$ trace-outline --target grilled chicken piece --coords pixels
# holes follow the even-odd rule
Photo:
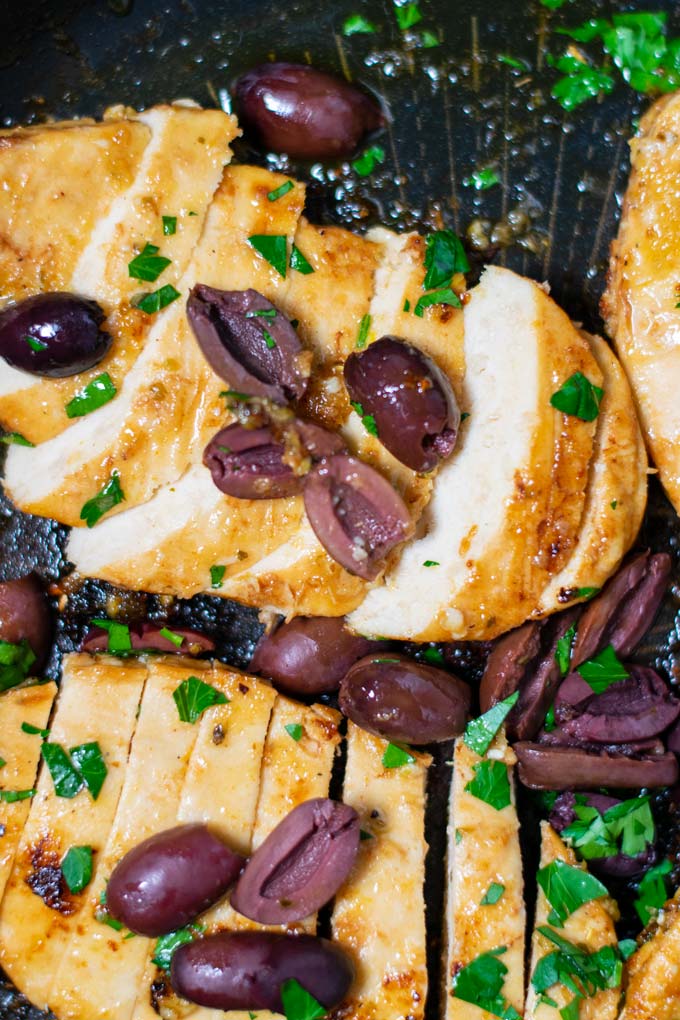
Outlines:
[[[21,728],[23,722],[40,729],[46,728],[57,689],[54,683],[12,689],[0,694],[0,757],[4,762],[0,776],[3,791],[26,791],[33,790],[40,758],[40,741],[34,735],[25,733]],[[10,802],[0,800],[0,903],[14,862],[16,852],[31,805],[30,798]]]
[[[557,931],[560,936],[592,953],[604,946],[618,946],[614,922],[619,916],[613,901],[605,899],[590,900],[578,908]],[[574,994],[561,984],[551,987],[546,994],[558,1004],[557,1008],[540,1001],[535,991],[529,982],[525,1015],[526,1020],[560,1020],[560,1010],[572,1002]],[[614,1020],[618,1016],[620,988],[614,988],[596,992],[596,996],[582,999],[579,1008],[579,1020]],[[543,892],[539,887],[533,936],[530,975],[534,972],[539,960],[556,949],[555,945],[537,930],[541,926],[547,926],[550,907]],[[542,822],[541,827],[541,868],[557,859],[574,866],[577,858],[547,822]]]
[[[656,923],[648,929],[646,939],[627,961],[624,970],[624,983],[625,991],[624,1006],[618,1020],[676,1020],[680,1014],[680,968],[678,964],[680,957],[680,890],[663,908]]]
[[[647,456],[630,389],[623,370],[607,343],[598,337],[585,334],[602,372],[604,392],[597,421],[594,450],[583,517],[575,549],[565,567],[552,579],[543,593],[534,615],[539,616],[573,600],[581,588],[600,588],[615,571],[637,536],[647,502]]]
[[[673,93],[657,101],[642,119],[638,132],[630,141],[632,170],[624,202],[618,236],[612,245],[608,286],[602,302],[602,312],[606,325],[632,386],[647,444],[663,485],[676,510],[680,512],[680,411],[675,393],[675,381],[680,375],[680,317],[678,284],[680,267],[680,224],[677,182],[680,171],[680,93]]]
[[[119,388],[142,348],[154,318],[131,306],[132,298],[165,284],[178,285],[203,228],[206,211],[231,154],[229,144],[236,133],[236,121],[220,111],[178,105],[155,107],[138,115],[121,109],[108,112],[117,119],[97,125],[52,127],[26,134],[20,131],[0,138],[0,173],[12,185],[0,201],[0,236],[12,238],[13,249],[0,243],[0,276],[3,299],[18,299],[41,290],[66,290],[98,300],[108,317],[106,327],[115,340],[107,356],[93,369],[62,380],[42,379],[3,364],[0,376],[0,421],[8,431],[18,431],[36,444],[61,433],[71,422],[64,409],[69,400],[95,377],[106,371]],[[146,242],[155,244],[171,261],[156,285],[130,278],[127,265]],[[162,215],[177,216],[176,233],[164,235]]]
[[[52,979],[82,914],[87,915],[87,894],[72,895],[58,870],[65,853],[73,846],[92,846],[97,861],[106,841],[115,814],[125,773],[129,743],[146,675],[143,666],[123,666],[120,660],[102,658],[94,664],[88,655],[66,656],[58,703],[48,740],[67,749],[98,740],[108,771],[97,801],[84,789],[71,799],[55,795],[53,780],[47,767],[42,767],[37,788],[0,909],[0,964],[19,989],[41,1008],[46,1009]],[[37,751],[40,746],[40,735],[33,736]]]
[[[185,313],[185,300],[178,300],[156,316],[142,352],[126,376],[115,400],[73,424],[67,431],[33,450],[13,445],[7,460],[5,486],[18,507],[74,526],[85,525],[80,518],[82,506],[106,485],[116,470],[126,500],[111,513],[147,501],[162,484],[175,482],[191,464],[199,461],[208,439],[226,422],[225,403],[219,395],[226,384],[212,372],[192,334]],[[275,301],[278,288],[286,285],[274,268],[247,243],[251,234],[283,234],[292,240],[304,199],[304,186],[298,185],[277,201],[270,203],[266,194],[288,178],[254,167],[228,168],[208,213],[204,231],[178,288],[185,296],[195,282],[230,289],[254,287]],[[21,450],[33,456],[28,460],[14,454]]]
[[[502,961],[508,969],[503,988],[503,998],[521,1014],[524,1002],[524,949],[526,920],[523,893],[523,880],[513,770],[516,759],[501,732],[487,753],[488,760],[502,761],[507,765],[510,779],[512,803],[500,811],[466,790],[466,786],[475,776],[474,767],[483,760],[459,738],[455,744],[448,833],[446,926],[447,936],[445,983],[446,1020],[490,1020],[491,1015],[477,1006],[454,997],[452,993],[452,981],[461,968],[468,965],[481,954],[503,947]],[[495,903],[482,903],[494,884],[504,887],[500,897]]]
[[[549,399],[573,373],[580,371],[599,387],[603,377],[586,341],[539,286],[504,269],[489,268],[469,297],[464,313],[465,375],[462,406],[471,416],[464,424],[456,451],[440,470],[420,535],[406,547],[397,566],[386,574],[384,586],[374,589],[349,619],[356,631],[417,640],[488,639],[525,621],[550,578],[566,564],[576,544],[583,513],[595,425],[552,409]]]
[[[388,743],[348,723],[347,754],[343,800],[355,808],[361,817],[362,829],[372,837],[361,841],[359,855],[348,881],[337,894],[332,917],[333,936],[354,959],[358,971],[347,1003],[339,1008],[337,1017],[350,1017],[354,1020],[422,1020],[428,988],[423,883],[427,847],[424,836],[425,785],[430,756],[413,752],[414,762],[395,768],[385,768],[381,762]]]

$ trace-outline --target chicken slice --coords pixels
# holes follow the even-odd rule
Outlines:
[[[680,316],[678,284],[680,277],[680,221],[677,182],[680,171],[680,93],[673,93],[657,101],[641,120],[638,132],[631,141],[631,174],[624,201],[618,237],[612,244],[608,286],[602,302],[603,318],[633,389],[647,444],[663,485],[676,511],[680,511],[680,408],[676,399],[676,381],[680,380]]]
[[[523,894],[523,879],[513,770],[516,760],[502,733],[496,737],[486,756],[487,760],[504,763],[507,767],[511,793],[511,804],[498,810],[465,788],[475,777],[475,767],[484,760],[459,739],[455,743],[448,832],[446,925],[447,935],[445,982],[446,1020],[491,1020],[491,1013],[454,996],[451,983],[460,970],[481,955],[500,948],[504,950],[501,959],[507,970],[503,987],[503,998],[521,1014],[524,1002],[524,951],[526,915]],[[485,896],[494,901],[484,904]]]
[[[113,867],[132,848],[147,838],[175,824],[188,763],[199,731],[198,725],[181,721],[173,697],[173,691],[190,676],[209,670],[208,664],[196,661],[189,663],[157,657],[148,659],[148,675],[117,811],[78,920],[78,926],[64,946],[61,964],[56,972],[48,998],[49,1006],[60,1020],[131,1020],[150,943],[143,937],[125,938],[126,931],[115,931],[97,918],[101,897]]]
[[[677,1020],[680,1015],[680,890],[663,908],[656,923],[646,932],[645,940],[626,962],[624,970],[624,982],[625,992],[624,1005],[618,1020]]]
[[[108,355],[91,370],[60,380],[37,377],[2,364],[0,376],[0,421],[8,431],[17,431],[36,444],[61,433],[71,422],[64,409],[69,400],[93,379],[106,371],[118,389],[140,352],[154,318],[132,306],[131,301],[137,295],[164,285],[176,285],[185,271],[204,225],[205,215],[220,180],[224,166],[231,158],[230,144],[237,131],[235,119],[217,110],[205,110],[191,106],[155,106],[130,122],[129,160],[137,156],[136,174],[132,180],[121,171],[113,181],[110,206],[100,209],[108,182],[102,168],[102,176],[92,181],[78,174],[70,161],[65,164],[71,172],[65,181],[50,182],[52,188],[62,186],[63,213],[75,218],[58,238],[60,245],[65,237],[85,241],[74,264],[63,267],[61,278],[51,286],[42,281],[32,281],[29,292],[47,289],[67,290],[97,300],[107,315],[106,329],[114,338]],[[145,243],[154,243],[171,262],[156,285],[130,278],[128,264]],[[62,128],[77,154],[82,146],[96,167],[95,153],[107,140],[92,137],[96,130],[111,133],[111,124],[92,126],[82,139],[75,128]],[[22,171],[28,182],[21,195],[45,200],[42,162],[32,152]],[[89,238],[73,233],[83,194],[89,195],[93,210],[102,214],[92,224]],[[55,227],[51,219],[28,211],[34,230],[33,245],[52,237]],[[174,234],[164,234],[163,215],[177,217]],[[135,143],[140,133],[149,139],[141,155],[137,155]],[[124,169],[126,139],[120,139],[118,161]],[[5,191],[0,206],[12,203],[12,195]],[[51,128],[44,143],[60,134],[58,128]],[[14,243],[17,211],[12,210],[12,237]],[[52,244],[40,255],[52,258]],[[127,183],[125,190],[117,191],[118,181]],[[23,292],[11,291],[11,297],[23,297]]]
[[[385,575],[384,585],[371,591],[349,620],[356,631],[417,640],[488,639],[523,622],[535,606],[547,582],[567,561],[578,539],[596,425],[556,411],[550,404],[551,395],[576,372],[581,372],[596,386],[603,378],[586,342],[563,313],[538,285],[505,269],[489,268],[470,294],[464,313],[465,374],[462,405],[470,416],[463,424],[458,445],[451,458],[440,469],[429,505],[420,522],[418,537],[406,547],[397,565]]]
[[[614,572],[637,536],[645,510],[647,498],[647,456],[631,392],[623,370],[608,344],[599,337],[586,335],[604,377],[604,392],[597,421],[594,451],[583,517],[576,546],[566,565],[548,584],[533,615],[539,616],[573,600],[582,588],[600,588]]]
[[[427,845],[424,838],[425,790],[429,755],[412,752],[413,762],[389,769],[382,764],[388,743],[348,723],[347,754],[343,800],[358,811],[363,829],[371,837],[362,840],[354,869],[336,897],[332,918],[333,936],[354,960],[357,974],[348,999],[337,1014],[359,1020],[423,1020],[427,993],[425,910],[423,885]]]
[[[561,937],[591,953],[605,946],[618,947],[614,921],[619,918],[614,902],[606,899],[596,899],[585,903],[570,915],[557,932]],[[572,1002],[574,993],[561,984],[550,987],[546,993],[558,1006],[542,1001],[529,982],[525,1016],[526,1020],[560,1020],[560,1010]],[[581,999],[578,1014],[580,1020],[615,1020],[619,1013],[620,987],[598,991],[593,997]],[[558,948],[537,929],[548,925],[549,904],[543,892],[539,887],[532,947],[530,973],[533,974],[539,961]],[[576,857],[547,822],[541,824],[541,868],[559,860],[571,865],[576,865]]]
[[[0,773],[1,788],[5,791],[25,791],[34,789],[40,756],[40,742],[34,735],[25,733],[21,728],[23,722],[40,729],[46,728],[57,689],[53,682],[12,689],[0,694],[0,758],[3,762]],[[0,903],[14,862],[16,852],[31,805],[30,798],[9,802],[0,799]]]
[[[128,750],[146,674],[144,666],[122,664],[121,660],[74,655],[65,657],[62,682],[48,742],[61,745],[66,751],[78,745],[98,741],[108,771],[100,793],[95,801],[85,788],[72,799],[57,796],[49,770],[43,766],[0,911],[0,964],[18,988],[38,1007],[46,1009],[53,975],[83,915],[87,913],[88,890],[78,895],[71,894],[58,869],[66,851],[75,846],[90,846],[98,863],[111,827],[123,783]],[[37,749],[40,745],[40,735],[32,735]]]
[[[36,449],[11,446],[6,467],[5,488],[19,508],[75,526],[85,525],[80,516],[83,505],[101,491],[116,471],[125,499],[112,513],[147,501],[162,484],[175,482],[191,464],[200,460],[205,444],[226,420],[225,401],[219,396],[226,384],[212,372],[191,331],[185,313],[185,296],[196,281],[229,290],[254,287],[273,300],[287,281],[247,243],[247,237],[254,234],[284,234],[291,242],[304,199],[304,186],[298,185],[277,201],[268,201],[267,194],[288,178],[256,167],[228,167],[206,218],[205,228],[185,274],[177,285],[183,295],[155,318],[142,352],[126,376],[116,398]]]

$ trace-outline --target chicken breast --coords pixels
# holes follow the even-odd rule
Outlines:
[[[34,735],[25,733],[21,728],[23,723],[42,729],[46,728],[57,689],[54,682],[12,689],[0,694],[0,757],[3,762],[0,778],[2,792],[31,792],[34,788],[40,757],[40,742]],[[11,801],[0,800],[0,903],[13,865],[16,852],[31,805],[31,797]]]
[[[351,626],[359,632],[418,640],[489,639],[523,622],[534,608],[548,580],[565,565],[578,541],[596,425],[556,411],[550,404],[551,395],[578,370],[599,387],[603,376],[586,342],[563,313],[539,286],[504,269],[489,268],[469,296],[464,313],[465,374],[462,405],[469,414],[453,456],[442,466],[416,539],[407,545],[398,564],[386,574],[384,585],[373,590],[350,618]]]
[[[676,511],[680,510],[680,409],[675,398],[675,381],[680,378],[680,316],[678,283],[680,272],[680,224],[677,182],[680,171],[680,93],[672,93],[657,101],[641,120],[638,132],[631,141],[631,174],[624,201],[618,236],[612,245],[608,286],[601,304],[606,325],[632,386],[643,429],[652,459],[659,471],[660,479]]]
[[[512,799],[510,805],[498,810],[465,788],[475,777],[475,767],[484,760],[468,747],[460,737],[455,744],[448,830],[447,871],[445,1002],[445,1020],[491,1020],[492,1014],[454,996],[453,981],[460,970],[481,955],[499,948],[503,949],[502,962],[507,968],[502,993],[505,1000],[521,1014],[524,1002],[524,949],[526,921],[521,857],[513,771],[516,759],[501,732],[486,755],[489,761],[503,762],[507,767]]]
[[[42,1009],[46,1009],[53,977],[82,915],[87,913],[88,892],[72,895],[58,867],[71,847],[90,846],[97,861],[105,846],[123,784],[130,740],[146,676],[146,668],[103,657],[93,663],[89,655],[66,656],[57,706],[48,739],[50,744],[58,744],[66,750],[97,740],[108,772],[96,801],[85,788],[72,798],[56,795],[51,771],[43,767],[0,910],[0,965],[24,994]],[[40,747],[41,735],[32,735],[37,752]]]
[[[0,276],[4,300],[18,299],[42,290],[66,290],[98,301],[107,316],[106,328],[114,340],[106,357],[92,369],[64,379],[40,378],[2,363],[0,374],[0,421],[6,430],[19,432],[35,444],[51,438],[71,424],[64,407],[70,399],[96,377],[106,371],[118,389],[139,354],[155,318],[132,306],[133,298],[160,285],[178,285],[202,231],[207,210],[231,154],[230,143],[237,132],[236,120],[220,111],[175,105],[154,107],[140,115],[120,109],[109,113],[117,119],[97,125],[58,125],[26,135],[18,132],[0,138],[10,144],[0,149],[0,174],[10,184],[0,199],[0,235],[13,240],[0,245]],[[171,262],[155,285],[131,278],[127,265],[146,243],[154,243]],[[162,216],[175,217],[175,233],[167,234]]]
[[[680,1015],[680,931],[680,891],[663,908],[656,923],[648,931],[645,940],[626,962],[624,970],[624,984],[625,992],[624,1005],[618,1020],[676,1020]]]
[[[425,787],[429,756],[412,752],[413,762],[389,769],[382,764],[388,743],[348,723],[347,760],[342,798],[360,814],[362,829],[369,837],[362,840],[357,861],[348,879],[336,896],[332,917],[332,934],[353,958],[357,973],[347,1002],[332,1016],[357,1020],[423,1020],[428,986],[423,882],[427,847],[424,837]]]
[[[619,917],[612,900],[604,899],[594,899],[580,906],[569,916],[557,933],[563,938],[589,952],[593,952],[605,946],[618,946],[614,922]],[[560,1009],[570,1004],[574,997],[574,993],[561,984],[551,987],[546,994],[557,1003],[556,1007],[540,999],[530,982],[528,990],[525,1016],[526,1020],[560,1020]],[[620,995],[620,987],[598,991],[593,997],[582,999],[579,1008],[579,1020],[614,1020],[618,1015]],[[538,963],[544,956],[555,951],[556,946],[537,929],[547,925],[550,907],[543,892],[539,887],[533,938],[530,973],[533,974]],[[571,865],[576,865],[576,857],[547,822],[541,824],[541,868],[558,859]]]

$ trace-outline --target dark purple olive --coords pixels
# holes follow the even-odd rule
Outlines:
[[[636,788],[669,786],[676,782],[679,774],[678,762],[674,754],[668,753],[642,758],[635,758],[598,752],[587,751],[580,748],[546,746],[538,743],[518,742],[513,747],[518,759],[518,774],[524,785],[533,789],[563,790],[568,789],[591,789],[603,786],[614,788]]]
[[[36,574],[32,573],[21,578],[0,583],[0,640],[18,645],[22,640],[26,640],[37,659],[32,668],[39,672],[45,662],[51,641],[52,624],[48,603],[41,583]]]
[[[235,498],[249,499],[279,498],[294,495],[302,490],[305,476],[315,461],[344,449],[344,443],[339,436],[312,423],[296,419],[280,427],[248,428],[236,422],[217,433],[206,447],[202,460],[211,472],[213,481],[219,490]]]
[[[671,696],[666,684],[655,671],[645,667],[629,666],[629,677],[612,684],[602,693],[592,695],[588,700],[577,703],[575,717],[561,723],[561,731],[578,742],[610,744],[634,742],[657,736],[674,723],[680,715],[680,702]]]
[[[648,843],[645,849],[635,856],[630,856],[622,853],[601,857],[591,858],[587,861],[589,869],[598,874],[624,878],[628,878],[638,875],[656,862],[656,853],[653,843]],[[549,817],[550,824],[559,834],[576,820],[576,794],[566,790],[556,799]],[[602,816],[611,808],[623,803],[619,799],[596,793],[586,793],[578,795],[586,806],[593,808]]]
[[[556,693],[561,684],[562,676],[556,656],[558,642],[575,622],[579,609],[575,607],[549,618],[541,629],[541,651],[522,681],[518,700],[507,718],[506,729],[510,740],[528,740],[536,737],[555,698]]]
[[[537,657],[540,649],[540,635],[543,623],[530,621],[503,636],[495,642],[489,655],[481,683],[479,694],[481,712],[485,712],[498,702],[506,699],[518,689],[529,664]]]
[[[194,656],[215,650],[215,643],[204,634],[194,630],[169,624],[161,625],[146,622],[141,624],[129,624],[130,639],[133,651],[155,651],[172,654],[190,655]],[[80,650],[88,653],[103,652],[108,650],[109,637],[107,632],[100,628],[94,627],[87,631],[80,645]],[[173,641],[160,632],[167,629],[182,642]]]
[[[347,994],[354,977],[354,969],[349,959],[334,942],[311,935],[293,935],[264,931],[229,932],[225,931],[183,945],[172,955],[171,982],[177,994],[190,1001],[213,1009],[226,1010],[269,1010],[282,1014],[281,987],[285,981],[294,980],[328,1010],[339,1004]]]
[[[353,634],[346,628],[342,617],[297,617],[279,627],[271,633],[263,635],[255,649],[248,669],[271,679],[277,688],[289,694],[307,696],[337,690],[343,677],[352,664],[362,657],[381,648],[381,644]]]
[[[111,336],[100,328],[105,315],[97,303],[69,293],[53,292],[34,295],[0,312],[0,355],[12,366],[35,375],[56,378],[71,376],[91,368],[103,359],[111,345]]]
[[[234,89],[237,112],[241,123],[253,139],[265,149],[279,153],[286,153],[294,158],[316,160],[331,160],[352,155],[364,137],[382,125],[383,119],[380,108],[373,98],[340,78],[306,65],[279,62],[263,64],[249,71],[238,80]]]
[[[151,937],[157,937],[183,927],[223,895],[236,879],[244,863],[244,858],[230,849],[202,823],[177,826],[149,838],[128,852],[114,868],[107,887],[107,908],[110,914],[135,933]]]
[[[364,412],[374,417],[380,442],[399,460],[417,472],[430,471],[451,454],[455,446],[460,419],[460,413],[450,382],[441,369],[425,354],[405,341],[393,336],[384,336],[362,351],[350,354],[344,365],[345,383],[352,401],[360,404]]]
[[[311,525],[318,539],[330,556],[349,572],[370,581],[378,576],[383,562],[388,553],[412,534],[413,526],[406,506],[401,498],[385,478],[368,465],[350,455],[338,454],[319,463],[306,478],[304,489],[305,508]]]
[[[453,675],[428,664],[414,661],[403,655],[388,652],[382,655],[370,655],[355,663],[342,681],[339,702],[343,713],[363,729],[389,740],[418,744],[426,744],[452,739],[464,731],[470,704],[470,691],[468,685]]]
[[[237,392],[282,403],[301,397],[306,390],[311,364],[310,355],[303,351],[301,343],[291,323],[260,293],[252,289],[241,291],[222,291],[198,283],[192,290],[187,303],[187,315],[194,334],[205,357],[213,370]],[[270,313],[266,317],[257,312]]]
[[[276,827],[255,852],[246,865],[231,896],[231,904],[239,913],[262,924],[290,924],[311,915],[331,900],[347,878],[357,855],[360,837],[359,817],[353,808],[330,799],[316,798],[299,804]]]

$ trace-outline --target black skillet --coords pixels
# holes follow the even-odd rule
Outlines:
[[[680,12],[673,0],[627,4],[573,0],[552,14],[536,0],[421,0],[422,25],[441,40],[437,48],[412,48],[398,30],[390,0],[339,0],[327,4],[304,0],[6,0],[0,6],[0,116],[4,125],[81,115],[100,115],[107,105],[121,102],[137,107],[188,96],[207,106],[225,102],[231,82],[248,67],[270,58],[304,61],[351,76],[381,96],[391,112],[391,125],[382,142],[388,158],[367,181],[345,171],[271,160],[242,142],[237,153],[240,160],[285,167],[308,182],[308,212],[315,222],[334,222],[359,230],[379,222],[398,228],[447,225],[464,235],[472,221],[489,220],[482,233],[491,239],[481,256],[550,283],[553,294],[572,316],[594,331],[602,328],[597,308],[627,173],[627,138],[646,101],[622,85],[605,101],[591,101],[568,116],[548,95],[556,74],[546,63],[546,53],[560,53],[564,45],[555,28],[623,10],[666,9],[672,34],[680,33]],[[76,647],[87,620],[115,601],[124,618],[152,617],[190,624],[212,634],[224,661],[245,667],[260,630],[256,612],[216,598],[200,597],[168,607],[152,596],[123,594],[92,582],[70,593],[47,672],[58,677],[60,654]],[[652,479],[649,508],[638,543],[674,555],[673,584],[658,623],[637,656],[680,683],[676,627],[680,578],[677,519]],[[0,580],[37,569],[54,587],[68,570],[63,553],[65,528],[17,513],[5,501],[0,504]],[[431,779],[427,891],[431,973],[430,1020],[439,1016],[438,984],[445,799],[448,749],[442,749]],[[0,1020],[43,1017],[0,978]],[[341,37],[344,17],[360,11],[379,27],[376,35]],[[469,647],[452,651],[456,670],[473,680],[479,676],[479,650]],[[479,193],[465,183],[474,169],[496,168],[503,185]],[[503,54],[526,63],[526,74],[498,61]],[[515,241],[506,247],[509,220],[519,227]],[[533,805],[526,803],[527,823],[531,826]],[[528,874],[533,844],[528,842]]]

